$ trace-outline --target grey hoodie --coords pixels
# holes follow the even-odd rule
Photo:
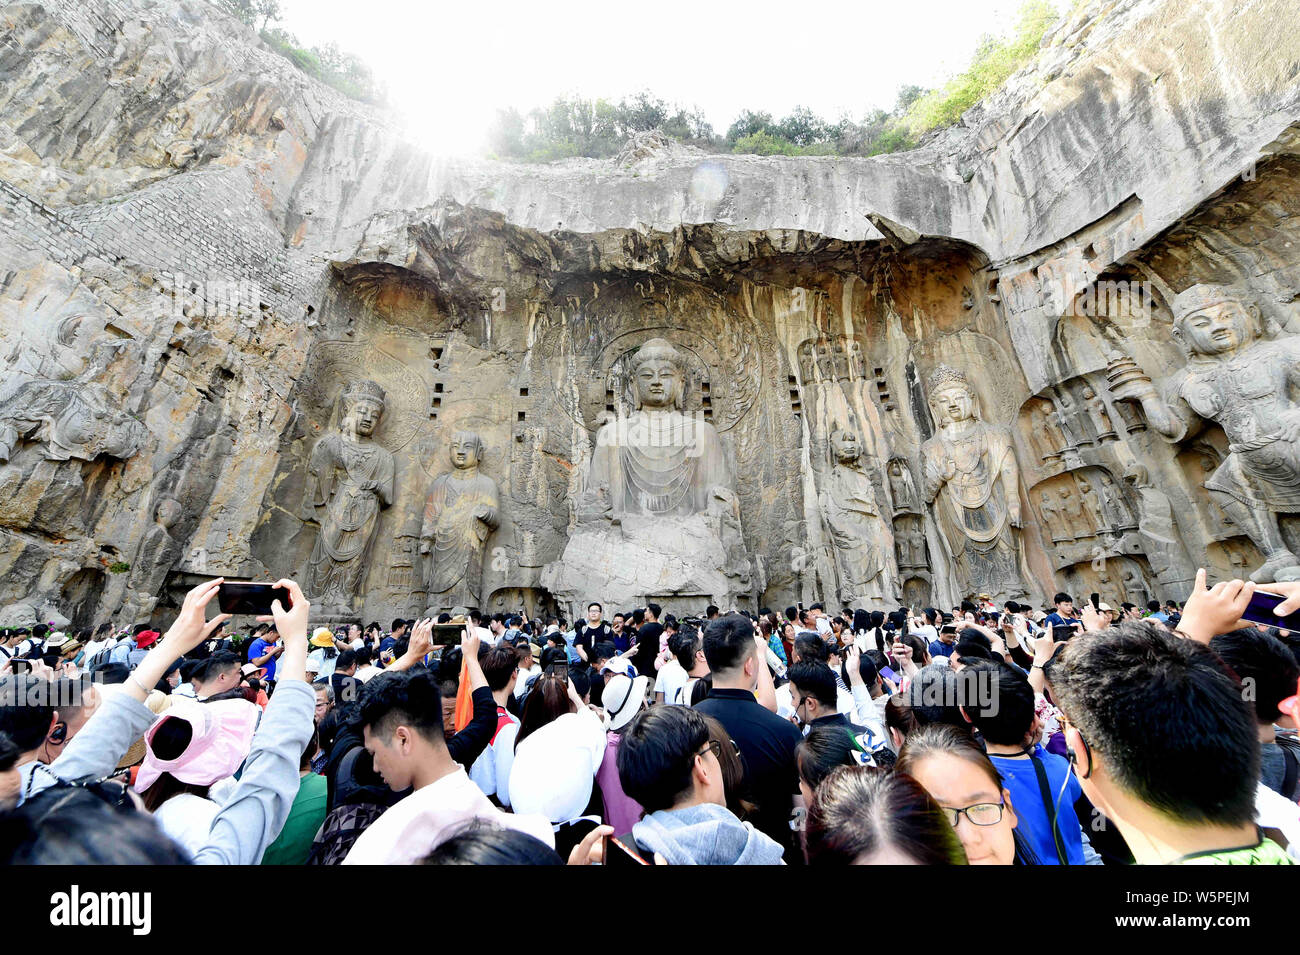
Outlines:
[[[747,823],[741,821],[725,807],[707,803],[676,810],[662,810],[649,814],[633,826],[632,833],[637,843],[651,853],[660,853],[670,865],[781,865],[783,850],[779,844]]]

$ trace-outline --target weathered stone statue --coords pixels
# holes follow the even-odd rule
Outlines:
[[[1045,528],[1050,538],[1054,543],[1070,539],[1068,529],[1064,527],[1061,521],[1061,510],[1053,501],[1049,491],[1044,490],[1041,494],[1040,510]]]
[[[381,420],[385,406],[385,392],[375,381],[363,380],[348,384],[340,397],[340,423],[337,431],[320,439],[311,452],[303,504],[303,518],[319,522],[320,531],[309,559],[304,589],[313,602],[320,601],[322,615],[350,614],[368,568],[367,554],[382,510],[390,506],[394,498],[395,463],[391,453],[370,439]]]
[[[589,474],[588,488],[607,488],[612,515],[686,515],[707,512],[713,487],[731,488],[731,479],[716,428],[701,417],[687,417],[680,412],[685,377],[682,355],[665,339],[652,339],[637,352],[632,368],[632,384],[636,408],[630,416],[609,422],[598,431]]]
[[[929,378],[929,403],[939,430],[921,446],[926,501],[933,505],[935,516],[954,561],[960,593],[988,593],[997,599],[1023,593],[1019,535],[1020,526],[1019,473],[1008,429],[983,422],[980,416],[977,399],[964,374],[942,365]]]
[[[126,595],[121,613],[122,619],[143,622],[155,606],[168,573],[180,555],[182,544],[171,535],[171,529],[181,517],[182,509],[180,503],[168,496],[160,499],[155,509],[155,522],[143,539],[131,563]]]
[[[872,482],[861,466],[861,444],[855,430],[835,425],[830,435],[831,466],[825,478],[819,501],[824,520],[833,545],[835,565],[839,579],[841,605],[859,607],[872,605],[885,597],[885,567],[887,550],[882,545],[887,537],[879,512]]]
[[[1090,418],[1099,438],[1115,436],[1115,431],[1109,414],[1104,402],[1091,387],[1085,387],[1081,393]]]
[[[1211,497],[1265,555],[1265,562],[1250,576],[1258,582],[1300,579],[1300,562],[1287,546],[1278,527],[1278,514],[1300,513],[1300,405],[1292,396],[1300,381],[1300,336],[1266,337],[1258,305],[1233,286],[1196,285],[1178,295],[1173,302],[1174,336],[1188,355],[1188,365],[1173,376],[1161,395],[1130,358],[1114,355],[1107,370],[1115,400],[1139,401],[1151,426],[1167,440],[1175,443],[1195,432],[1203,420],[1217,423],[1227,435],[1230,452],[1204,485]]]
[[[1137,498],[1140,534],[1143,541],[1147,561],[1162,587],[1169,592],[1184,592],[1195,574],[1195,569],[1186,555],[1174,517],[1172,505],[1167,495],[1155,487],[1146,467],[1135,463],[1124,473],[1123,480],[1133,488]]]
[[[42,444],[42,456],[49,460],[63,461],[74,458],[89,461],[101,455],[124,460],[133,456],[143,447],[149,432],[143,423],[129,414],[114,407],[114,403],[99,386],[83,382],[43,380],[32,380],[22,384],[0,411],[0,463],[6,463],[13,455],[20,438],[30,436]]]
[[[429,557],[427,577],[428,616],[459,607],[480,607],[483,556],[488,536],[500,525],[499,495],[496,481],[478,471],[484,447],[478,433],[460,430],[452,436],[449,454],[453,470],[434,479],[427,496],[421,533],[420,553]]]
[[[901,459],[895,457],[887,464],[887,471],[893,503],[894,513],[918,513],[921,508],[910,467]]]

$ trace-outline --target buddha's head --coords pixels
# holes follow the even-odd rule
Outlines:
[[[1175,339],[1193,355],[1213,356],[1232,353],[1254,341],[1261,333],[1259,307],[1247,296],[1233,286],[1198,284],[1179,294],[1173,301],[1174,321],[1172,332]]]
[[[341,429],[346,433],[362,436],[370,436],[378,426],[385,409],[386,397],[384,390],[379,384],[371,380],[354,381],[346,387],[341,397]]]
[[[182,511],[181,505],[174,498],[162,498],[156,506],[156,520],[162,527],[170,529],[180,518]]]
[[[636,407],[656,409],[681,408],[685,382],[685,358],[668,340],[656,338],[644,343],[632,358],[631,375]]]
[[[830,445],[835,461],[842,464],[850,464],[855,462],[861,457],[861,444],[855,429],[850,426],[843,426],[836,424],[833,429],[830,436]]]
[[[979,414],[977,398],[964,374],[945,365],[940,365],[930,377],[929,405],[936,419],[941,425],[948,422],[957,423],[978,418]]]
[[[453,434],[449,447],[449,454],[451,462],[456,469],[470,469],[478,467],[483,451],[483,444],[478,434],[472,431],[458,431]]]

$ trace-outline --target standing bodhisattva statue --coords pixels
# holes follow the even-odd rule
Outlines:
[[[363,380],[348,384],[340,398],[340,423],[337,431],[320,439],[311,452],[304,498],[303,517],[318,522],[321,528],[308,563],[304,591],[313,602],[320,601],[323,614],[335,615],[353,613],[353,599],[360,593],[368,563],[368,551],[378,525],[379,511],[390,506],[394,498],[395,463],[391,453],[370,439],[382,419],[385,406],[385,392],[375,381]]]
[[[933,505],[934,514],[954,561],[958,587],[962,594],[988,593],[996,598],[1023,593],[1018,529],[1021,525],[1018,469],[1008,429],[984,422],[980,416],[977,398],[963,373],[942,365],[930,376],[929,404],[939,430],[921,446],[926,501]]]

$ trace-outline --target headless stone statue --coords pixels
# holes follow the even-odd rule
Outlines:
[[[492,479],[478,471],[483,445],[478,433],[461,431],[453,435],[449,450],[453,470],[435,479],[427,496],[421,533],[420,554],[429,555],[427,581],[429,606],[425,615],[433,615],[459,607],[480,607],[483,556],[487,538],[500,524],[498,487]]]
[[[340,429],[320,439],[310,455],[304,501],[304,518],[320,522],[320,530],[308,563],[304,589],[310,600],[320,601],[324,615],[350,614],[368,568],[368,551],[378,525],[380,511],[390,506],[394,497],[395,463],[392,454],[371,439],[385,411],[385,392],[375,381],[364,380],[348,385],[340,399]]]

